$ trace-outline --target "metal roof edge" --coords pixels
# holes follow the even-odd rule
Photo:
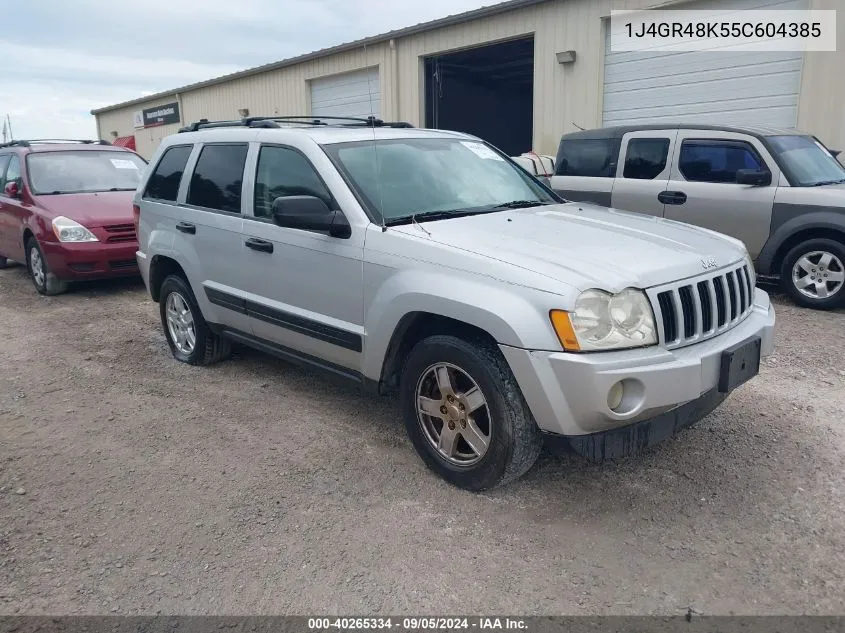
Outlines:
[[[331,55],[412,35],[481,18],[487,17],[543,3],[550,0],[506,0],[506,1],[457,14],[422,23],[326,48],[244,70],[127,101],[91,110],[90,114],[95,115],[167,97],[234,80],[298,64]]]

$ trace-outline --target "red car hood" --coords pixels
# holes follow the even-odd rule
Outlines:
[[[49,213],[53,217],[64,216],[77,222],[89,228],[93,228],[116,224],[133,223],[133,214],[132,210],[134,191],[117,191],[115,192],[75,193],[37,196],[37,205]]]

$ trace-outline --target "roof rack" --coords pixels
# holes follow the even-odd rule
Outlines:
[[[360,126],[373,127],[414,128],[410,123],[400,121],[396,122],[387,122],[372,116],[364,118],[358,117],[323,116],[252,116],[237,120],[211,121],[203,118],[180,129],[178,133],[193,132],[204,129],[228,127],[275,128],[281,128],[284,123],[318,126],[336,125],[346,127],[355,127]]]
[[[88,144],[111,145],[110,141],[102,140],[80,139],[28,139],[24,140],[15,140],[0,144],[0,147],[11,147],[15,146],[22,147],[28,147],[34,144],[54,144],[71,143]]]

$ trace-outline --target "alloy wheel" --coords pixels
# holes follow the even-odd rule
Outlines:
[[[815,300],[828,298],[840,292],[845,284],[845,267],[839,257],[827,251],[812,251],[799,258],[795,263],[792,270],[792,281],[795,287],[802,295]]]
[[[180,352],[187,355],[192,353],[196,345],[196,329],[191,309],[183,296],[176,292],[171,292],[168,296],[166,302],[166,317],[168,330],[175,347]]]
[[[415,394],[417,402],[418,419],[427,440],[443,459],[456,466],[470,466],[480,461],[487,452],[490,445],[492,428],[490,409],[487,401],[476,381],[467,373],[455,365],[444,363],[439,363],[426,368],[418,382]]]

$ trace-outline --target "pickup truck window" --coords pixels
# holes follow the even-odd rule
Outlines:
[[[667,163],[670,140],[665,138],[633,138],[628,142],[623,174],[624,178],[648,180],[652,180],[664,171]]]
[[[558,153],[556,175],[563,176],[598,177],[607,177],[611,178],[615,176],[616,158],[618,154],[618,142],[614,139],[575,139],[562,141]]]
[[[765,164],[751,145],[742,141],[686,139],[682,144],[679,161],[679,168],[685,179],[692,182],[735,183],[738,170],[745,169],[766,170]]]
[[[10,157],[9,153],[5,155],[0,155],[0,193],[2,193],[3,188],[5,185],[5,173]]]

